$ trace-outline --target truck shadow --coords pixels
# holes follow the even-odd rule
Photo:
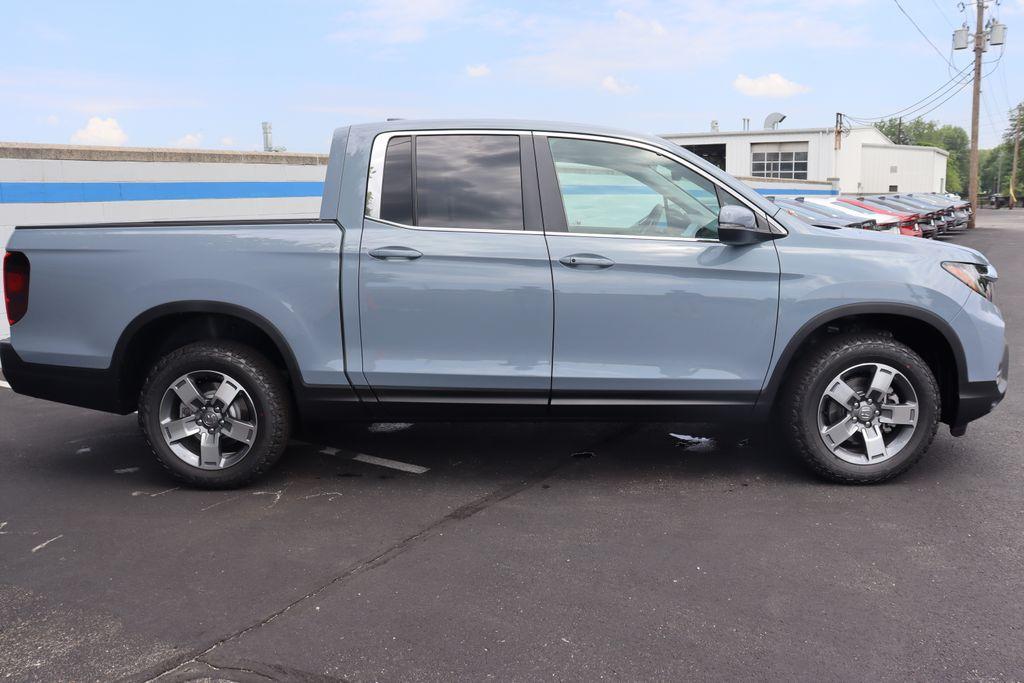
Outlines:
[[[623,423],[580,423],[475,423],[359,424],[340,431],[320,431],[307,442],[293,444],[286,455],[290,476],[315,476],[331,469],[338,476],[407,476],[407,471],[383,465],[367,470],[359,455],[395,462],[398,468],[405,464],[429,470],[422,475],[428,480],[439,476],[488,478],[562,467],[576,475],[586,472],[605,477],[669,477],[681,479],[720,479],[723,483],[750,479],[800,481],[812,479],[794,458],[774,447],[770,437],[760,430],[699,424]]]

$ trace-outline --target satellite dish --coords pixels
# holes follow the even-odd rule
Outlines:
[[[774,112],[765,117],[763,128],[766,129],[776,129],[780,123],[786,119],[786,115],[778,112]]]

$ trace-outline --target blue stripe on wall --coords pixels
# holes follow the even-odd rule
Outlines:
[[[0,204],[27,203],[106,202],[130,201],[225,199],[305,197],[321,196],[324,182],[287,181],[283,182],[254,182],[84,182],[80,183],[60,182],[0,182]]]
[[[254,181],[246,182],[0,182],[0,204],[139,201],[311,197],[320,197],[323,191],[323,182],[300,181],[267,182]],[[754,188],[761,195],[837,195],[836,191],[830,189]],[[599,186],[566,186],[565,194],[588,194],[605,189]],[[646,193],[646,188],[614,187],[614,192],[623,194]]]

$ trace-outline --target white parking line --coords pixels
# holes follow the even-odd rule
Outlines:
[[[11,389],[11,388],[10,384],[5,381],[0,380],[0,388]]]
[[[353,460],[415,474],[425,474],[430,468],[412,464],[360,453],[355,456]]]
[[[38,545],[31,550],[32,554],[44,548],[51,543],[63,537],[63,534],[61,534],[48,540]]]

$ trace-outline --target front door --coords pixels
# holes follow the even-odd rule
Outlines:
[[[371,168],[368,206],[360,250],[359,293],[363,374],[380,402],[522,403],[547,404],[551,378],[552,287],[549,257],[540,221],[532,140],[517,134],[448,134],[412,133],[377,140],[376,145],[387,145],[379,168]]]
[[[643,145],[554,135],[537,137],[542,186],[555,292],[555,320],[552,405],[701,405],[746,406],[754,403],[767,373],[773,346],[779,293],[779,262],[773,240],[749,246],[728,246],[717,241],[717,215],[722,202],[740,202],[699,172]],[[560,198],[562,215],[554,215],[547,209]]]

